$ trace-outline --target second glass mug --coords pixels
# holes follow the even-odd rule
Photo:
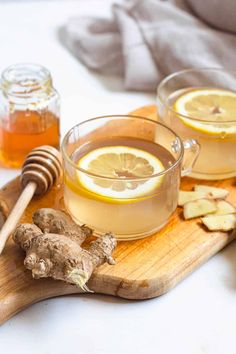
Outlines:
[[[236,176],[236,156],[235,152],[236,146],[236,119],[227,121],[211,120],[207,120],[202,112],[201,119],[192,117],[178,113],[174,108],[174,104],[179,97],[190,90],[195,90],[204,88],[211,89],[222,89],[235,93],[236,85],[236,72],[232,72],[222,69],[209,69],[189,69],[177,72],[168,76],[162,80],[157,89],[157,99],[158,121],[170,127],[174,127],[175,132],[183,139],[192,138],[197,140],[201,146],[201,152],[197,161],[191,173],[191,177],[210,180],[215,180],[228,178]],[[215,132],[210,132],[213,124]],[[203,128],[196,128],[200,124]]]
[[[67,210],[75,221],[80,225],[85,224],[92,228],[97,235],[110,231],[114,233],[119,240],[129,240],[138,239],[153,234],[162,228],[168,221],[177,206],[180,177],[189,173],[199,153],[199,144],[193,140],[182,141],[171,129],[162,124],[146,118],[134,116],[105,116],[91,119],[75,126],[65,136],[62,143],[62,150],[64,165],[64,201]],[[114,175],[108,176],[102,173],[101,169],[96,173],[91,173],[88,169],[84,169],[78,166],[78,161],[92,151],[101,148],[121,145],[140,149],[156,156],[162,162],[164,169],[159,173],[142,176],[133,176],[129,170],[127,174],[119,175],[117,170]],[[135,196],[135,191],[137,187],[142,188],[142,193]],[[96,193],[96,189],[102,187],[103,193]],[[109,197],[109,192],[112,188],[113,197]]]

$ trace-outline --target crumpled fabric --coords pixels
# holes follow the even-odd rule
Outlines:
[[[125,90],[155,91],[158,84],[165,76],[182,69],[210,67],[218,68],[223,67],[234,70],[236,66],[236,36],[233,32],[236,28],[236,21],[226,19],[229,12],[228,8],[232,3],[232,14],[236,12],[236,0],[227,0],[227,10],[223,0],[175,0],[170,1],[152,0],[130,0],[120,4],[114,4],[112,8],[112,19],[81,17],[70,18],[62,30],[62,41],[71,52],[87,67],[101,73],[118,75],[123,77]],[[207,10],[209,14],[209,21],[207,22]]]

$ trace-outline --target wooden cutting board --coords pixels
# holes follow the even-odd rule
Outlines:
[[[156,297],[167,292],[183,279],[234,239],[235,235],[221,232],[208,232],[195,220],[183,222],[181,209],[179,208],[174,214],[167,226],[155,235],[137,241],[119,242],[115,254],[117,262],[116,266],[103,265],[94,273],[88,284],[90,289],[97,293],[108,294],[129,299],[146,299]],[[30,272],[23,267],[24,253],[10,238],[3,253],[0,257],[0,324],[19,311],[28,306],[43,299],[67,294],[82,293],[77,287],[49,279],[33,280]],[[36,209],[43,207],[53,207],[58,208],[63,207],[62,189],[57,186],[41,199],[33,199],[23,216],[21,222],[31,222],[31,216]],[[0,209],[2,200],[8,205],[9,209],[13,206],[21,190],[18,177],[12,181],[0,190]],[[229,200],[236,205],[236,195],[235,182],[232,178],[221,182],[199,182],[225,188],[230,191]],[[155,119],[155,107],[151,106],[136,110],[133,114],[147,116]],[[184,177],[182,181],[182,189],[189,190],[199,181]]]

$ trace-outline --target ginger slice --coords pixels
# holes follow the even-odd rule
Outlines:
[[[201,219],[202,223],[211,231],[228,231],[232,230],[236,228],[236,215],[232,214],[228,214],[224,215],[213,215],[205,216],[205,217]]]
[[[221,198],[223,199],[227,197],[229,193],[229,191],[225,189],[214,187],[209,186],[205,185],[195,185],[194,187],[194,191],[196,192],[200,192],[208,194],[208,197],[211,197],[217,199],[217,198]]]
[[[178,204],[179,206],[183,206],[185,203],[196,200],[209,197],[207,192],[185,191],[180,190],[179,193],[178,200]]]
[[[207,198],[203,199],[200,199],[186,203],[185,202],[184,207],[183,213],[185,220],[190,219],[216,212],[217,208],[216,203],[214,200],[206,199]]]
[[[232,204],[227,201],[223,200],[220,200],[216,202],[217,210],[215,213],[215,215],[219,215],[232,214],[236,213],[236,209]]]

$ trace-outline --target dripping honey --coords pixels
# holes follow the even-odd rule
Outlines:
[[[4,119],[0,120],[0,164],[8,167],[12,167],[16,168],[21,166],[27,154],[34,148],[41,145],[51,145],[58,148],[59,144],[59,119],[54,114],[47,110],[39,112],[40,111],[27,110],[23,111],[17,110]]]

